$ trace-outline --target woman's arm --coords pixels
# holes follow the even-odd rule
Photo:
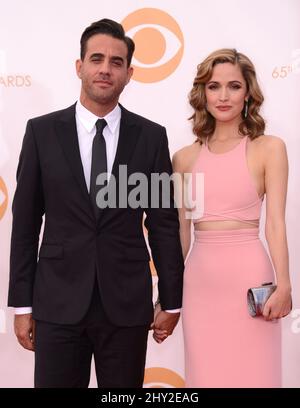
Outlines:
[[[184,153],[182,150],[174,154],[172,162],[173,166],[173,174],[177,173],[174,179],[175,198],[178,208],[179,219],[180,225],[180,238],[183,256],[184,260],[185,260],[189,252],[190,247],[191,243],[191,220],[187,216],[188,211],[185,206],[184,195],[184,190],[185,186],[184,181],[184,174],[185,170],[184,161]]]
[[[291,287],[289,273],[289,261],[287,239],[286,235],[285,214],[286,201],[288,177],[288,162],[286,148],[284,143],[280,138],[274,137],[268,137],[265,143],[265,150],[264,154],[265,160],[265,178],[266,200],[266,222],[265,233],[276,275],[277,289],[269,299],[264,308],[264,316],[269,320],[279,318],[288,314],[291,309]]]

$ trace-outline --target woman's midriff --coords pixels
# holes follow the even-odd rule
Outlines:
[[[199,231],[216,230],[227,230],[249,228],[258,228],[259,226],[259,220],[250,220],[246,222],[230,220],[222,220],[220,221],[201,221],[197,223],[194,224],[194,229]]]

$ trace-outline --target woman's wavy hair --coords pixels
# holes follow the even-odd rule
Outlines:
[[[220,49],[212,53],[201,63],[197,67],[197,74],[194,80],[192,89],[189,95],[189,101],[194,110],[194,114],[189,118],[193,123],[193,132],[197,137],[199,142],[202,144],[204,140],[211,137],[215,129],[215,118],[207,111],[206,107],[205,84],[212,78],[213,69],[217,64],[228,63],[237,64],[240,68],[247,85],[247,91],[249,96],[248,101],[248,113],[245,118],[245,105],[242,112],[242,120],[239,126],[239,130],[240,134],[249,136],[251,140],[256,138],[264,133],[265,127],[265,121],[259,113],[260,108],[264,100],[264,97],[258,84],[254,66],[247,56],[238,52],[234,49]]]

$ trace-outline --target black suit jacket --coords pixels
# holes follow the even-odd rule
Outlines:
[[[108,208],[101,211],[98,222],[94,215],[85,181],[79,148],[75,117],[75,104],[67,109],[29,120],[24,138],[17,171],[17,186],[13,203],[13,222],[11,243],[10,278],[8,305],[16,307],[33,306],[33,318],[63,324],[77,323],[84,315],[90,304],[96,273],[103,305],[110,320],[118,326],[132,326],[150,323],[153,317],[152,294],[152,282],[149,264],[149,254],[145,243],[142,225],[144,209]],[[179,237],[179,222],[176,208],[166,209],[161,207],[145,209],[150,247],[159,278],[159,290],[162,307],[169,309],[181,307],[183,262]],[[165,128],[122,108],[119,140],[112,173],[117,177],[119,165],[128,164],[128,173],[141,172],[148,176],[152,173],[172,172]],[[45,218],[44,231],[38,255],[39,237],[43,214]]]

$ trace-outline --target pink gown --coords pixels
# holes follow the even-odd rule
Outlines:
[[[251,317],[248,312],[246,296],[248,288],[259,286],[265,282],[274,282],[274,272],[268,255],[259,238],[259,228],[252,227],[235,230],[209,231],[195,231],[194,243],[185,267],[182,316],[185,348],[185,371],[186,387],[215,387],[220,388],[255,387],[281,387],[281,322],[267,322],[261,317]],[[214,154],[203,144],[192,173],[200,172],[204,173],[204,216],[193,222],[228,219],[248,221],[260,218],[262,199],[258,195],[248,169],[246,157],[247,136],[235,148],[223,154]],[[193,191],[197,187],[194,182]]]

